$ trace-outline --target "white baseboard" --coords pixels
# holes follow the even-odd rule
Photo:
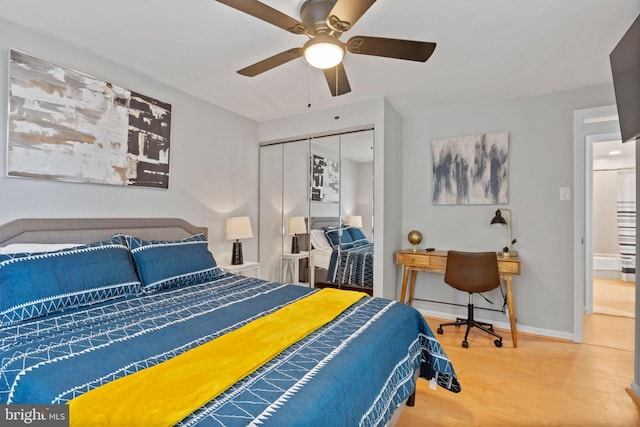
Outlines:
[[[522,332],[542,336],[563,339],[571,341],[574,341],[574,337],[573,333],[539,328],[518,324],[517,326],[518,332]],[[417,306],[416,308],[421,314],[425,316],[439,318],[447,320],[455,320],[456,317],[466,316],[466,314],[457,315]],[[498,321],[491,319],[484,319],[480,317],[475,318],[480,321],[485,321],[493,324],[495,328],[510,330],[510,324],[508,316],[504,316],[504,321]]]

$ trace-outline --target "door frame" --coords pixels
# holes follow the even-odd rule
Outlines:
[[[593,202],[592,198],[593,188],[593,143],[611,139],[620,133],[616,105],[609,105],[600,107],[578,110],[574,111],[574,206],[574,325],[573,338],[574,342],[582,343],[584,334],[583,313],[593,308]]]

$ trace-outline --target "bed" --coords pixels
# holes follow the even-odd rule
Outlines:
[[[310,219],[309,243],[311,248],[311,268],[313,272],[314,286],[318,288],[332,287],[342,289],[361,291],[373,296],[373,270],[374,244],[368,240],[364,233],[358,227],[340,226],[338,218],[326,217],[315,217]]]
[[[377,426],[392,424],[403,404],[413,395],[418,376],[453,392],[461,391],[453,366],[419,312],[403,304],[350,291],[310,288],[244,277],[220,271],[207,245],[206,229],[175,219],[33,219],[14,221],[0,227],[0,404],[67,404],[72,425],[291,426]]]

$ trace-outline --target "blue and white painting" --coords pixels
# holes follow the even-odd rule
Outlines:
[[[433,205],[504,204],[508,204],[508,132],[500,132],[433,140],[432,144],[433,174]]]
[[[171,117],[171,105],[119,86],[14,50],[10,50],[9,109],[8,119],[7,176],[36,178],[75,182],[168,188]]]

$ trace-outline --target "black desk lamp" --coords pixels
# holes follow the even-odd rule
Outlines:
[[[503,256],[518,256],[518,252],[513,249],[513,245],[516,243],[516,239],[512,237],[512,215],[511,210],[507,208],[497,209],[493,218],[490,223],[490,225],[500,227],[508,226],[508,246],[504,247],[502,253]],[[508,212],[509,216],[509,222],[502,216],[502,211]]]

